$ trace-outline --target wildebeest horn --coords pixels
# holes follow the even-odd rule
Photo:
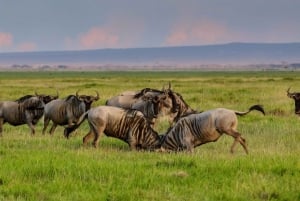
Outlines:
[[[77,90],[76,93],[76,97],[79,97],[79,93],[78,95],[79,90]]]
[[[38,96],[39,96],[37,92],[36,91],[35,89],[35,95]]]
[[[58,98],[59,96],[58,90],[56,90],[56,94],[55,98]]]
[[[171,84],[169,80],[168,87],[169,88],[165,89],[165,85],[163,85],[162,91],[172,90],[171,89]]]
[[[99,95],[98,91],[94,91],[96,92],[96,95],[95,100],[98,100],[99,99]]]
[[[294,93],[290,93],[290,88],[291,88],[290,86],[287,90],[287,96],[291,98],[293,98],[291,97],[295,94]]]
[[[171,84],[169,80],[169,89],[168,87],[169,91],[171,88]]]

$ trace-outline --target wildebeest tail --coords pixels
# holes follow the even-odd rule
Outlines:
[[[77,124],[75,124],[70,127],[66,127],[64,131],[64,133],[65,137],[69,138],[70,133],[77,129],[83,122],[86,118],[88,115],[89,109],[88,111],[84,113],[81,115],[76,123]]]
[[[261,112],[261,113],[265,115],[265,113],[264,109],[262,105],[255,105],[251,106],[248,110],[249,111],[243,112],[235,111],[235,114],[241,116],[245,115],[252,111],[252,110],[256,110]]]
[[[79,127],[86,118],[88,115],[89,110],[87,111],[81,115],[75,125],[78,127]]]

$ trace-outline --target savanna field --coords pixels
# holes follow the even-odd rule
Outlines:
[[[300,199],[300,118],[294,114],[294,100],[287,97],[286,92],[289,87],[294,91],[300,92],[300,72],[270,72],[264,71],[256,72],[197,72],[0,72],[0,101],[17,99],[26,94],[42,93],[55,95],[57,90],[61,99],[75,93],[95,95],[95,91],[99,92],[100,100],[94,103],[93,107],[105,104],[106,100],[124,91],[142,89],[147,87],[161,89],[170,82],[174,91],[181,94],[186,102],[194,109],[202,111],[220,107],[246,112],[251,105],[260,104],[265,107],[266,116],[254,110],[246,116],[238,117],[239,123],[238,130],[247,141],[249,152],[247,156],[241,146],[237,146],[234,155],[229,152],[233,141],[232,137],[224,135],[217,141],[197,147],[193,153],[182,152],[176,153],[139,152],[131,151],[126,143],[117,139],[102,136],[97,150],[90,145],[82,147],[82,139],[89,129],[86,121],[67,140],[63,135],[63,127],[58,127],[53,136],[42,135],[43,119],[37,124],[35,136],[31,136],[29,127],[25,125],[16,127],[4,124],[3,135],[0,139],[0,200],[7,201],[34,201],[59,200],[63,201],[128,200],[213,201],[217,200],[244,201],[255,200],[259,201],[270,200],[295,201]],[[160,118],[155,128],[160,134],[166,132],[169,124],[165,118]]]

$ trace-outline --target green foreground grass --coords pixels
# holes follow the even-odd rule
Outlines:
[[[107,99],[123,91],[141,89],[145,87],[160,88],[170,82],[174,90],[180,93],[190,106],[199,110],[206,110],[220,106],[245,112],[253,104],[263,104],[268,115],[264,116],[257,112],[253,112],[244,117],[239,117],[239,130],[247,140],[250,154],[246,155],[239,145],[233,155],[229,151],[233,139],[228,136],[221,137],[219,141],[198,147],[193,154],[187,153],[174,153],[132,152],[125,143],[116,139],[105,137],[101,138],[99,148],[95,150],[92,146],[82,147],[82,138],[88,130],[88,125],[84,124],[67,140],[62,136],[63,128],[58,128],[53,136],[41,134],[43,124],[41,120],[37,126],[37,135],[31,136],[27,125],[15,127],[5,124],[3,134],[0,140],[0,200],[73,200],[190,200],[300,200],[300,147],[300,118],[294,115],[294,102],[286,96],[287,87],[300,91],[300,72],[120,72],[24,72],[20,73],[0,72],[0,100],[13,100],[23,95],[36,92],[54,94],[59,91],[61,97],[73,94],[80,88],[80,93],[94,94],[98,90],[102,99],[93,105],[103,105]],[[155,129],[162,133],[169,127],[164,119],[160,119]]]

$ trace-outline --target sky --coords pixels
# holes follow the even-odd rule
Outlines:
[[[63,50],[78,50],[112,48],[162,47],[169,46],[180,46],[201,45],[222,44],[234,42],[280,43],[291,42],[300,42],[300,0],[178,0],[0,0],[0,52],[50,51]]]

